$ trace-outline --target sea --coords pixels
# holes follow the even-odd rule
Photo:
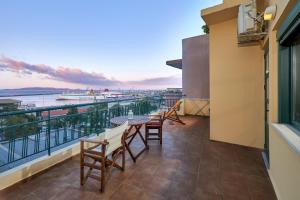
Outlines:
[[[94,101],[92,100],[70,100],[58,101],[56,100],[62,93],[67,91],[64,89],[59,89],[29,88],[31,89],[25,88],[27,89],[4,89],[0,90],[0,99],[11,99],[20,100],[22,106],[30,106],[41,107],[58,106],[74,104],[91,103]],[[72,92],[85,92],[82,90],[72,90]]]
[[[59,97],[60,94],[51,94],[47,95],[34,95],[18,96],[0,97],[0,99],[8,99],[6,98],[19,100],[21,101],[21,105],[26,106],[30,106],[35,105],[35,107],[41,107],[58,106],[75,104],[90,103],[94,102],[92,101],[94,100],[88,101],[84,100],[67,100],[59,101],[55,100]]]
[[[93,100],[56,100],[61,94],[66,93],[86,93],[87,90],[78,89],[58,88],[42,88],[37,87],[33,88],[29,88],[9,89],[0,89],[0,99],[13,99],[21,101],[21,105],[25,108],[42,107],[59,106],[75,104],[93,103],[95,101]],[[112,90],[110,91],[118,92],[135,95],[157,95],[161,91],[141,90]]]
[[[58,101],[56,100],[60,94],[50,94],[46,95],[37,95],[19,96],[14,96],[4,97],[0,97],[0,99],[14,99],[19,100],[21,101],[21,105],[26,106],[31,106],[40,107],[59,106],[75,104],[90,103],[94,102],[93,101],[93,100],[88,101],[84,100],[70,100]]]

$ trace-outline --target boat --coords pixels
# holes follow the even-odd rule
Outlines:
[[[126,96],[122,93],[118,92],[112,92],[106,91],[108,92],[102,92],[101,95],[104,96],[105,99],[114,98],[118,98]]]

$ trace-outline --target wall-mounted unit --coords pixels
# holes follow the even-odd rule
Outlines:
[[[238,18],[238,31],[237,29],[238,35],[238,43],[240,46],[249,45],[253,45],[258,44],[258,42],[264,38],[267,33],[263,30],[265,29],[264,22],[262,15],[262,14],[258,13],[256,7],[256,1],[254,0],[251,3],[243,5],[240,5],[239,9]]]

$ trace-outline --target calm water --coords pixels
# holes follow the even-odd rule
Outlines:
[[[49,95],[41,95],[23,96],[4,97],[0,97],[0,99],[7,99],[5,98],[16,99],[22,101],[21,105],[31,104],[35,104],[37,108],[38,107],[56,106],[72,104],[89,103],[94,102],[91,100],[92,101],[72,100],[60,101],[56,101],[56,98],[60,95],[58,94],[53,94]]]

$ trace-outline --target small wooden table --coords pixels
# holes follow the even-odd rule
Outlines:
[[[116,117],[111,119],[110,122],[115,125],[120,125],[128,121],[128,124],[130,127],[128,131],[128,135],[126,137],[125,142],[125,146],[134,162],[136,162],[136,160],[147,148],[146,142],[145,139],[141,133],[140,130],[143,125],[144,124],[150,121],[150,120],[149,116],[143,116],[136,115],[131,118],[133,119],[129,119],[128,116],[124,116]],[[131,149],[130,150],[130,145],[133,140],[138,134],[145,146],[140,152],[135,155],[133,155],[133,153]],[[131,134],[130,134],[133,128],[136,130]]]

